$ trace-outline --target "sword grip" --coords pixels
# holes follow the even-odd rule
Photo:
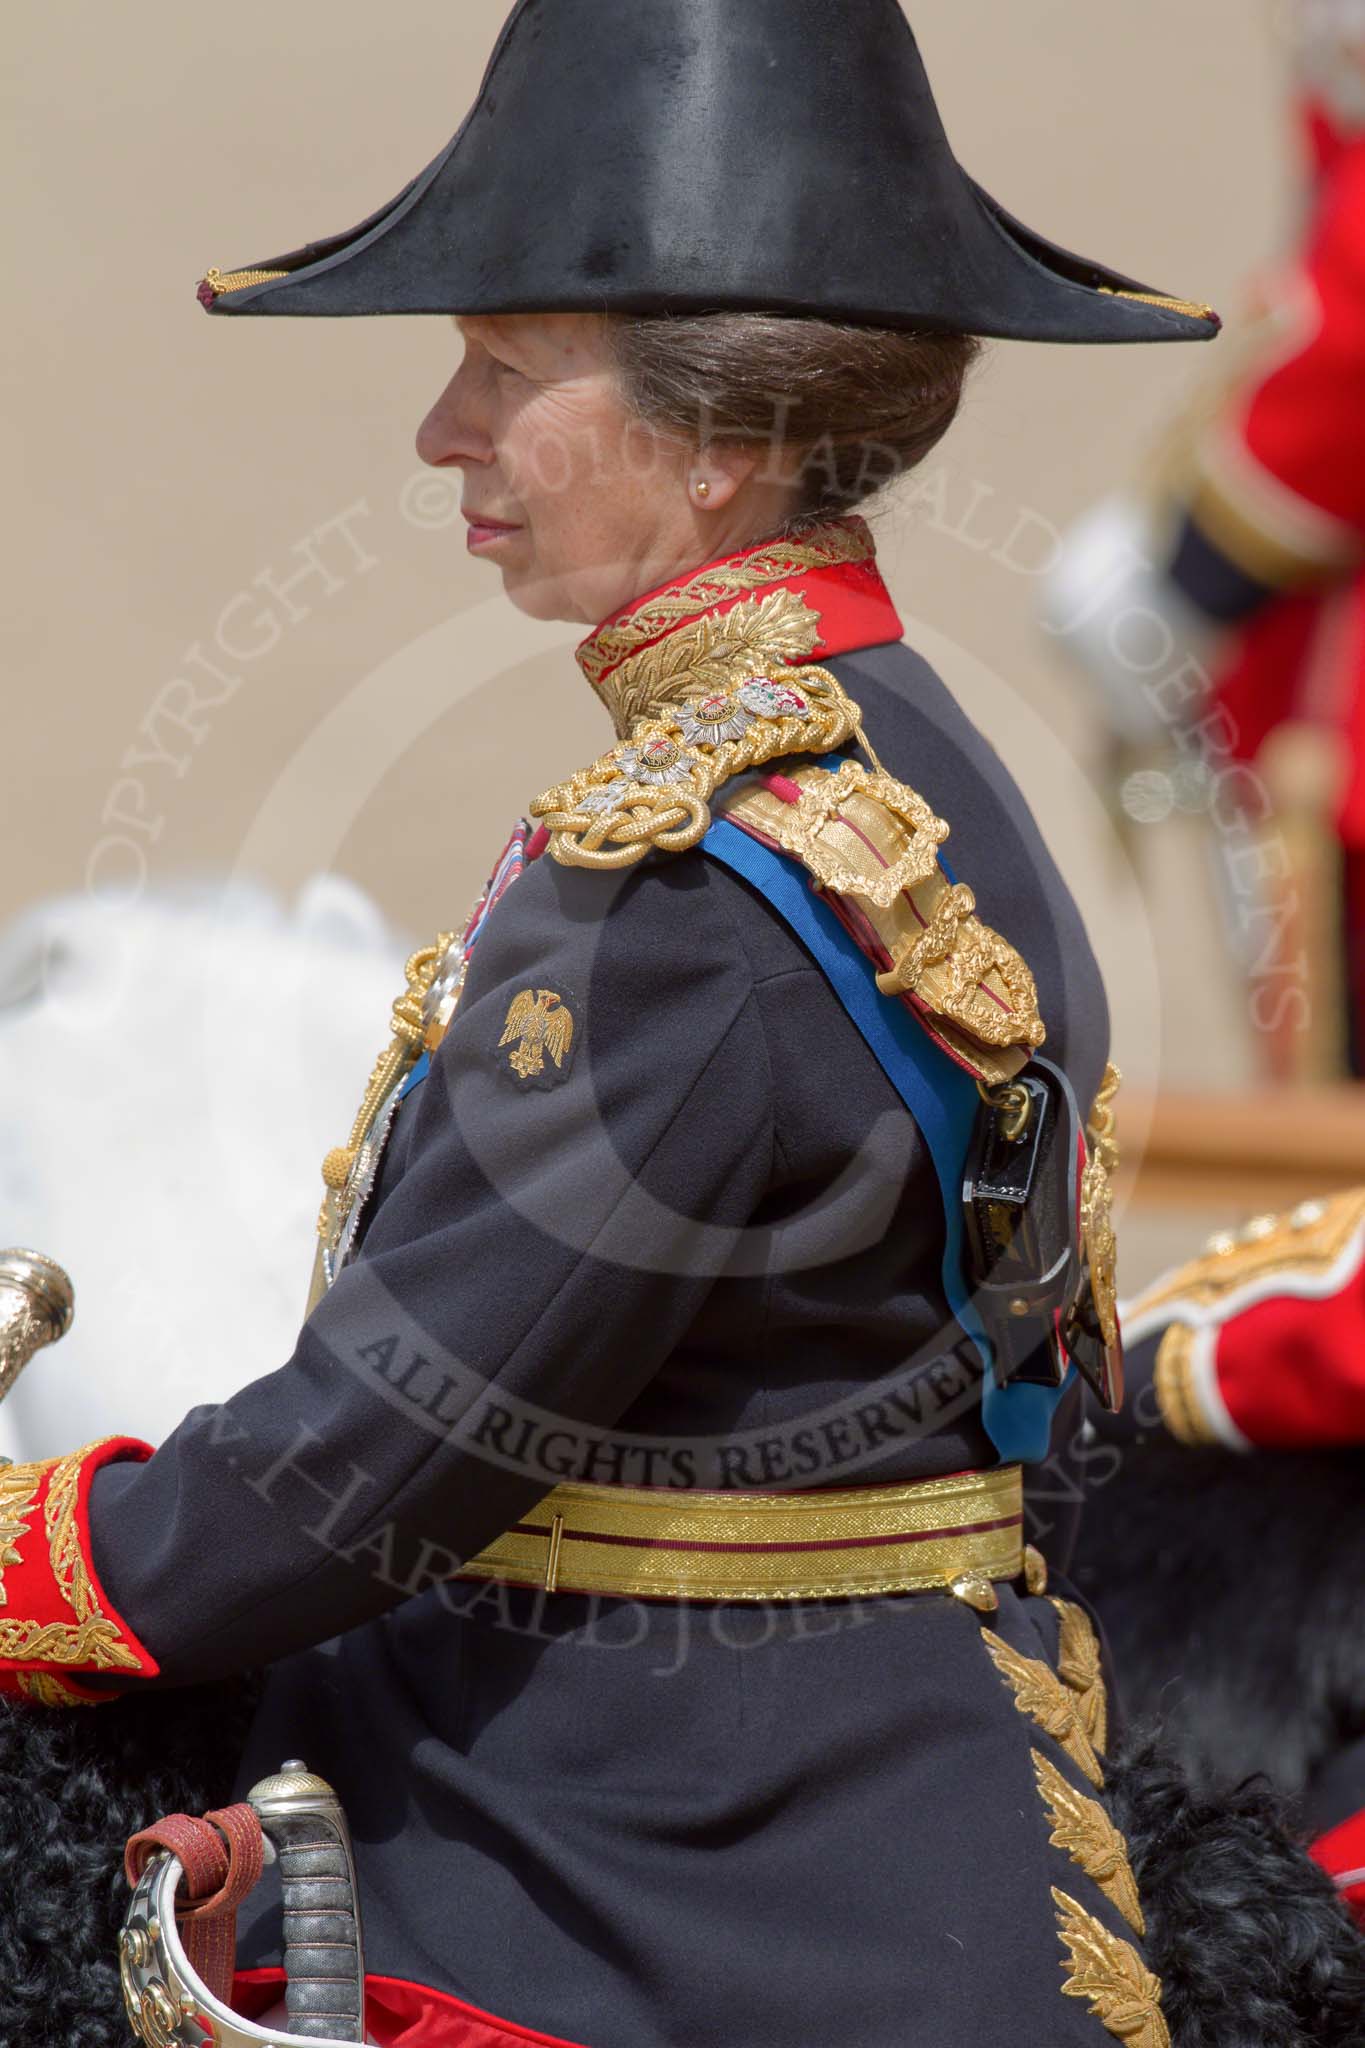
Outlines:
[[[286,1766],[283,1772],[257,1786],[250,1795],[280,1866],[284,1915],[284,1957],[289,2034],[302,2038],[364,2042],[364,1969],[358,1905],[349,1833],[341,1806],[329,1786],[300,1767]]]
[[[0,1401],[7,1394],[34,1353],[64,1335],[72,1320],[73,1298],[71,1282],[61,1267],[43,1255],[26,1249],[12,1248],[0,1251]]]

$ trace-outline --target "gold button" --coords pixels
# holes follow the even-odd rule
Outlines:
[[[954,1598],[981,1613],[994,1613],[999,1608],[999,1600],[994,1586],[984,1574],[978,1571],[968,1571],[953,1577],[948,1589]]]

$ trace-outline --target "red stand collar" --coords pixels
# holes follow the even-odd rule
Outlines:
[[[783,636],[783,665],[825,661],[837,655],[901,639],[904,628],[876,565],[874,542],[865,521],[852,515],[783,537],[768,539],[704,565],[648,593],[612,616],[581,643],[576,654],[587,678],[609,709],[621,737],[638,718],[641,699],[666,701],[664,686],[641,687],[641,675],[665,644],[681,634],[695,635],[703,621],[723,621],[740,608],[761,605],[784,592],[792,599]],[[684,689],[690,678],[685,662],[678,672]]]

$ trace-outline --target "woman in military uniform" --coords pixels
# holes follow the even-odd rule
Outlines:
[[[354,1836],[375,2039],[427,2045],[768,2048],[1166,2041],[1198,1994],[1161,1976],[1105,1763],[1106,1697],[1092,1625],[1023,1545],[1021,1486],[1082,1366],[1107,1400],[1118,1393],[1104,1173],[1113,1158],[1104,992],[1077,911],[1008,772],[920,657],[907,647],[857,507],[948,428],[980,335],[1081,342],[1209,338],[1214,317],[1049,246],[976,187],[950,154],[909,28],[892,0],[518,0],[470,117],[435,163],[360,228],[201,285],[213,316],[437,313],[457,320],[464,357],[419,431],[424,458],[462,471],[471,545],[525,611],[583,621],[584,752],[516,827],[466,928],[416,956],[353,1133],[327,1160],[314,1305],[289,1362],[218,1409],[194,1412],[159,1451],[119,1440],[23,1472],[3,1637],[9,1682],[34,1711],[268,1667],[239,1785],[300,1756],[343,1796]],[[262,1885],[244,1905],[236,2009],[261,2016],[281,1998],[279,1919]],[[340,2040],[356,2022],[315,1947],[290,1994],[294,2028]]]

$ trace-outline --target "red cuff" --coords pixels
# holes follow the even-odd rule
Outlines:
[[[92,1560],[89,1520],[89,1490],[94,1473],[107,1464],[126,1461],[144,1462],[153,1455],[152,1447],[136,1439],[113,1437],[62,1458],[0,1468],[0,1693],[21,1696],[47,1706],[95,1704],[113,1695],[79,1684],[81,1676],[153,1678],[160,1668],[106,1598]]]

